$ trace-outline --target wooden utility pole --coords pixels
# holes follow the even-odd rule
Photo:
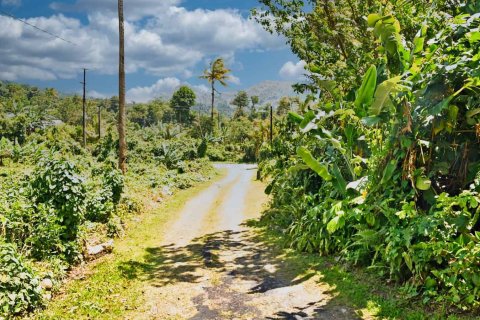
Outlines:
[[[124,175],[127,169],[126,166],[127,151],[126,136],[126,120],[125,97],[125,60],[124,37],[124,23],[123,0],[118,0],[118,8],[119,30],[119,109],[118,122],[119,144],[119,162],[118,166]]]
[[[103,102],[98,104],[98,129],[97,127],[98,133],[98,138],[100,141],[101,137],[101,110],[102,104]]]
[[[273,145],[273,107],[274,106],[270,105],[270,143],[272,147]]]
[[[88,69],[83,68],[83,82],[81,82],[83,86],[83,99],[82,103],[83,109],[83,146],[85,149],[87,144],[86,129],[86,119],[87,115],[86,108],[86,70]]]

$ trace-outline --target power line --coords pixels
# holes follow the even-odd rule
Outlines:
[[[17,17],[12,14],[0,9],[0,14],[12,18],[21,22],[35,29],[51,36],[58,39],[70,44],[77,46],[78,45],[74,43],[61,37],[46,30],[40,28],[24,20]]]

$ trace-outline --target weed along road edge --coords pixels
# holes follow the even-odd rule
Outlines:
[[[34,315],[39,319],[262,319],[357,319],[352,309],[329,304],[333,296],[325,293],[330,289],[328,285],[319,283],[319,275],[306,265],[293,261],[277,246],[270,244],[257,232],[249,228],[245,221],[259,217],[267,200],[263,184],[254,180],[257,170],[253,165],[221,164],[216,166],[223,175],[212,183],[177,194],[165,205],[146,217],[128,232],[127,236],[118,242],[114,254],[104,257],[84,270],[84,274],[66,285],[63,293],[50,304],[45,311]]]

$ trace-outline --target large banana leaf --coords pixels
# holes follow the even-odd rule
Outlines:
[[[362,84],[360,88],[357,92],[355,103],[356,108],[360,108],[364,105],[369,105],[373,99],[375,91],[377,79],[377,72],[376,68],[373,64],[368,70],[364,76]]]
[[[341,194],[345,194],[347,189],[346,187],[347,185],[346,181],[343,176],[337,164],[334,164],[333,169],[333,175],[335,178],[332,182],[334,186]]]
[[[306,148],[301,146],[297,148],[297,155],[305,162],[308,167],[314,171],[321,177],[325,180],[328,181],[332,180],[332,177],[328,171],[328,168],[317,160],[313,156]]]
[[[370,115],[377,116],[382,112],[384,107],[390,102],[390,94],[398,90],[399,88],[399,83],[401,80],[401,76],[398,76],[387,80],[381,83],[377,88],[375,93],[374,100],[371,106],[369,111]]]
[[[300,124],[304,119],[304,117],[303,117],[298,114],[294,112],[289,112],[288,115],[288,120],[296,124]]]

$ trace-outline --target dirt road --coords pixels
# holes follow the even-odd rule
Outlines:
[[[158,246],[146,248],[146,254],[142,262],[134,261],[123,266],[131,277],[144,282],[144,306],[127,315],[127,319],[357,319],[350,309],[329,304],[331,297],[328,286],[319,284],[318,276],[311,270],[290,265],[282,253],[262,241],[257,233],[246,226],[244,221],[259,217],[263,205],[267,200],[263,193],[263,185],[254,181],[255,167],[248,165],[218,165],[220,169],[227,170],[226,176],[187,202],[178,217],[167,225],[165,235],[151,235],[159,238]]]

